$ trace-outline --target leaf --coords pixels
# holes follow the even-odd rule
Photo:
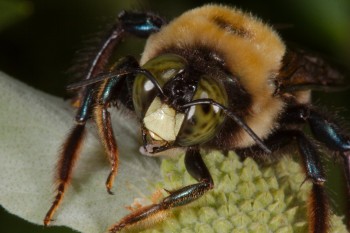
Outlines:
[[[57,152],[69,129],[73,124],[74,112],[68,104],[61,99],[41,92],[11,78],[0,72],[0,110],[0,178],[0,204],[8,211],[33,223],[42,224],[43,219],[51,204],[55,195],[54,191],[53,178],[57,156]],[[93,125],[88,125],[89,133],[79,160],[73,174],[72,182],[65,196],[62,204],[54,217],[53,225],[64,225],[85,233],[105,232],[107,228],[128,213],[125,206],[133,202],[134,198],[142,196],[142,193],[148,193],[149,182],[157,182],[160,175],[160,170],[158,160],[139,155],[138,146],[138,127],[135,121],[134,117],[113,112],[116,136],[120,147],[120,169],[113,190],[116,195],[109,195],[106,190],[105,183],[110,167],[99,142]]]

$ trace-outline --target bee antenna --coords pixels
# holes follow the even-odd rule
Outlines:
[[[168,99],[164,93],[164,92],[158,81],[156,79],[152,74],[152,73],[145,69],[144,69],[138,68],[140,69],[135,69],[133,72],[133,73],[138,74],[142,74],[148,78],[154,85],[158,91],[159,93],[163,98],[163,100],[167,100]]]
[[[65,88],[68,90],[74,90],[83,87],[91,85],[108,79],[120,77],[121,78],[128,75],[133,74],[142,74],[152,82],[158,91],[159,93],[163,98],[163,99],[167,99],[159,83],[155,78],[149,71],[144,69],[139,68],[129,71],[124,71],[126,70],[115,72],[113,72],[105,74],[101,74],[92,79],[83,80],[81,81],[70,84]]]
[[[91,79],[82,80],[77,82],[75,82],[66,86],[66,90],[74,90],[79,88],[88,86],[105,80],[120,76],[131,74],[133,72],[127,71],[121,71],[123,72],[111,73],[103,73]]]
[[[269,154],[271,153],[271,151],[264,143],[246,123],[227,108],[219,103],[211,99],[197,99],[185,104],[180,107],[183,108],[187,108],[196,105],[213,105],[218,107],[229,117],[233,120],[248,133],[248,134],[257,144],[261,149],[265,152]]]

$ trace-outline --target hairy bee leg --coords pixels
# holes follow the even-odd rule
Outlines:
[[[96,97],[97,101],[94,110],[94,119],[96,123],[101,140],[108,155],[109,160],[111,165],[111,170],[108,176],[105,184],[106,184],[107,191],[109,194],[113,194],[111,190],[118,170],[119,159],[117,143],[113,132],[110,114],[107,109],[111,104],[115,103],[117,98],[120,94],[120,90],[125,84],[127,79],[133,78],[133,74],[129,74],[125,75],[118,75],[104,81],[100,86]],[[137,62],[133,57],[128,56],[120,59],[111,68],[110,72],[117,72],[121,70],[133,68],[139,66]]]
[[[189,148],[186,153],[185,158],[185,162],[186,168],[190,175],[196,179],[198,183],[186,186],[180,189],[173,191],[167,191],[170,195],[164,198],[160,203],[147,206],[136,211],[130,214],[125,217],[118,223],[110,228],[109,231],[111,233],[115,233],[121,230],[126,227],[162,214],[172,208],[185,205],[201,197],[208,191],[213,188],[214,184],[211,176],[208,169],[205,164],[197,148]]]
[[[296,141],[298,145],[300,155],[301,155],[307,178],[312,181],[313,185],[309,199],[308,211],[309,221],[309,233],[326,233],[329,229],[329,211],[327,198],[323,184],[325,181],[323,168],[316,147],[305,135],[302,131],[294,130],[279,130],[263,142],[274,152],[289,146],[291,141]],[[259,146],[255,146],[248,149],[241,149],[236,151],[242,158],[251,157],[257,159],[264,157],[266,158],[272,155],[270,154],[266,154]]]
[[[314,108],[311,108],[307,106],[297,106],[291,109],[287,112],[290,112],[287,120],[296,122],[307,122],[310,126],[310,128],[314,137],[328,147],[330,150],[342,153],[343,157],[347,157],[350,152],[350,136],[342,130],[340,126],[333,120],[318,111]]]
[[[210,189],[212,189],[214,185],[214,183],[210,173],[204,162],[200,153],[198,149],[196,148],[188,148],[186,152],[185,159],[185,163],[186,169],[193,178],[200,182],[204,182],[209,184]]]
[[[286,121],[291,120],[298,123],[307,122],[310,126],[311,131],[314,136],[318,141],[322,143],[329,149],[333,151],[342,156],[343,160],[344,174],[347,184],[347,193],[350,198],[350,135],[346,132],[332,119],[319,111],[315,108],[307,106],[302,105],[300,106],[294,106],[288,110],[289,115]],[[347,226],[350,230],[350,208],[348,208],[347,216]],[[348,201],[348,205],[350,206],[350,201]]]
[[[44,219],[44,224],[45,226],[49,225],[52,220],[53,216],[63,199],[64,194],[71,178],[71,174],[76,160],[80,152],[85,133],[85,124],[81,125],[77,124],[72,129],[68,137],[63,145],[63,149],[61,153],[61,157],[58,162],[56,179],[58,184],[57,186],[55,199],[46,215]]]
[[[324,177],[324,172],[322,168],[322,164],[319,157],[318,152],[316,148],[313,144],[304,134],[304,133],[296,131],[295,134],[296,139],[298,143],[299,151],[303,158],[304,162],[305,169],[308,176],[308,178],[312,179],[313,184],[323,185],[323,184],[326,180]]]
[[[125,37],[129,34],[139,37],[147,37],[153,33],[158,31],[166,22],[161,18],[151,13],[143,13],[123,12],[118,16],[118,20],[106,37],[99,46],[96,55],[91,59],[87,72],[82,79],[86,80],[91,79],[105,70],[105,67],[115,48],[121,41]],[[94,86],[81,86],[78,95],[73,104],[80,105],[76,117],[77,124],[74,127],[64,143],[60,161],[58,165],[58,183],[57,194],[51,207],[45,217],[44,221],[44,225],[49,225],[54,214],[62,200],[66,187],[69,182],[75,160],[77,159],[85,133],[85,122],[90,118],[91,108],[93,104]],[[112,170],[106,181],[107,190],[110,192],[117,167],[117,155],[112,148],[116,148],[114,141],[113,133],[110,126],[110,117],[108,112],[100,106],[96,111],[101,116],[99,125],[100,131],[104,136],[105,148],[111,148],[111,153],[116,155],[111,157],[112,166]]]
[[[97,106],[95,110],[95,113],[96,121],[99,133],[106,151],[107,151],[109,159],[111,166],[111,170],[108,176],[105,184],[107,189],[108,194],[113,194],[113,192],[111,191],[114,181],[116,175],[118,170],[119,157],[117,144],[114,135],[112,128],[111,123],[110,113],[107,110],[107,109],[101,106]]]
[[[328,201],[326,193],[323,185],[326,180],[324,177],[324,173],[320,159],[317,150],[311,141],[301,132],[300,132],[296,139],[298,143],[300,153],[304,160],[304,164],[307,175],[312,180],[313,184],[312,191],[310,196],[308,209],[309,223],[309,232],[316,233],[324,233],[328,232],[330,226],[329,219],[329,212]]]
[[[285,137],[296,140],[299,148],[299,152],[302,158],[307,178],[311,180],[313,184],[310,196],[309,197],[308,211],[309,223],[309,233],[327,233],[330,227],[329,218],[329,209],[327,196],[323,185],[326,180],[324,174],[322,164],[317,150],[313,142],[308,139],[303,132],[295,130],[282,131]],[[286,138],[282,139],[285,140]]]
[[[113,27],[99,46],[96,55],[91,60],[86,74],[82,79],[87,80],[93,78],[105,70],[105,67],[115,48],[127,35],[133,35],[139,37],[146,38],[153,33],[158,31],[162,26],[166,24],[166,21],[157,15],[150,13],[129,12],[123,11],[118,16],[117,22]],[[98,120],[97,123],[101,137],[102,138],[106,149],[109,153],[110,160],[112,165],[112,169],[107,179],[106,184],[108,192],[111,193],[111,189],[118,165],[118,157],[116,147],[116,145],[111,127],[109,114],[105,107],[97,106],[95,112]],[[90,93],[90,87],[81,86],[77,99],[78,102]],[[89,105],[83,103],[80,107],[83,116],[85,114],[84,110],[88,110],[85,107]],[[108,96],[105,98],[111,98],[112,93],[108,93],[107,89],[102,94]],[[79,118],[80,114],[77,114],[77,118]],[[113,86],[111,83],[109,87]]]
[[[87,92],[81,105],[76,115],[76,123],[63,144],[62,149],[60,153],[60,158],[57,165],[56,178],[57,186],[55,199],[46,215],[44,219],[44,224],[45,226],[49,225],[52,220],[53,216],[63,199],[64,194],[69,183],[75,162],[77,159],[80,152],[85,135],[85,124],[90,116],[93,100],[93,96],[94,90],[90,87]]]
[[[330,119],[318,112],[314,109],[309,110],[308,118],[307,118],[312,132],[315,138],[319,141],[326,145],[330,150],[338,152],[342,156],[343,160],[344,174],[346,180],[347,194],[349,199],[350,195],[350,136],[345,134],[341,127],[335,123],[332,119]],[[350,211],[348,207],[347,218],[347,228],[350,229]],[[350,203],[348,200],[348,204],[350,207]]]
[[[289,118],[295,121],[300,122],[307,122],[310,126],[311,131],[315,138],[322,143],[331,150],[342,156],[343,160],[344,174],[347,184],[347,193],[350,198],[350,137],[334,120],[317,110],[317,109],[301,105],[303,106],[296,106],[289,110],[290,114]],[[347,217],[347,226],[350,230],[350,208],[348,208]],[[350,202],[348,204],[350,207]]]
[[[116,174],[117,174],[119,158],[118,149],[112,127],[110,114],[107,109],[112,97],[113,89],[120,83],[121,79],[119,78],[112,78],[112,79],[105,81],[101,86],[97,97],[98,101],[97,105],[95,107],[94,112],[94,116],[95,120],[101,140],[108,155],[109,160],[111,165],[111,170],[107,178],[106,183],[107,193],[113,194],[111,190],[113,185]]]
[[[118,16],[117,21],[105,38],[98,47],[96,54],[91,60],[88,69],[87,73],[84,75],[83,80],[87,80],[95,77],[102,72],[105,71],[105,67],[109,59],[112,55],[116,46],[128,35],[133,35],[137,37],[146,38],[153,33],[158,31],[162,26],[166,24],[165,20],[158,16],[149,12],[145,13],[131,12],[122,11]],[[86,92],[86,87],[81,87],[81,91],[79,93],[78,100],[82,99]]]

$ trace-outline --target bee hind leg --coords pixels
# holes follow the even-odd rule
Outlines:
[[[309,198],[308,212],[309,220],[309,232],[318,233],[326,233],[330,228],[330,222],[329,215],[330,213],[327,195],[324,186],[324,182],[326,181],[322,165],[319,154],[314,143],[305,136],[304,133],[296,131],[296,140],[298,144],[299,151],[303,159],[304,164],[304,168],[306,172],[308,179],[311,179],[313,185],[311,191]]]
[[[326,181],[323,168],[317,148],[312,140],[310,140],[301,130],[283,129],[276,132],[263,142],[274,152],[289,150],[289,146],[292,142],[297,144],[303,167],[306,174],[306,179],[312,182],[311,192],[309,196],[308,210],[309,224],[309,233],[324,233],[328,232],[330,224],[329,221],[329,208],[327,195],[324,186],[324,182]],[[255,159],[267,159],[269,156],[276,160],[274,153],[270,154],[266,154],[261,148],[256,145],[250,148],[241,149],[236,151],[241,157],[251,157]]]
[[[299,105],[301,106],[295,106],[289,109],[286,120],[289,122],[302,123],[307,123],[310,127],[313,137],[327,147],[330,151],[336,152],[335,155],[339,155],[342,159],[344,170],[344,174],[347,184],[347,194],[350,198],[350,134],[334,120],[333,117],[312,106]],[[324,229],[319,231],[315,230],[314,232],[326,232],[327,227],[325,228],[321,228],[317,227],[324,225],[326,218],[329,222],[326,211],[322,214],[323,205],[326,204],[321,200],[326,200],[326,195],[321,184],[316,186],[314,181],[313,196],[311,203],[312,207],[314,210],[311,218],[315,223],[319,222],[319,224],[313,224],[315,225],[314,229]],[[350,212],[348,207],[347,214],[347,226],[350,230]],[[317,168],[316,164],[309,163],[307,168],[313,170]],[[322,167],[318,165],[318,170],[322,169]],[[304,143],[299,140],[299,144]],[[329,212],[328,209],[323,208]]]
[[[308,118],[307,118],[312,132],[315,138],[319,141],[323,143],[326,147],[332,151],[337,152],[336,155],[340,155],[343,161],[344,173],[347,185],[346,184],[348,198],[349,200],[350,194],[350,135],[338,124],[332,119],[324,114],[320,112],[315,109],[311,109]],[[346,221],[348,230],[350,230],[350,212],[348,207]],[[350,203],[348,200],[348,205],[350,205]]]

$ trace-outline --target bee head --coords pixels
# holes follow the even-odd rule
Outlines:
[[[188,104],[196,100],[212,100],[226,107],[228,100],[227,93],[221,82],[209,73],[202,71],[192,69],[190,64],[181,56],[173,54],[165,54],[156,57],[150,60],[141,67],[150,72],[156,81],[157,85],[143,74],[138,74],[135,78],[133,89],[133,102],[136,114],[138,115],[153,140],[160,141],[181,146],[189,146],[204,143],[214,137],[220,128],[226,116],[218,106],[205,104],[188,106]],[[219,75],[224,76],[223,71]]]

